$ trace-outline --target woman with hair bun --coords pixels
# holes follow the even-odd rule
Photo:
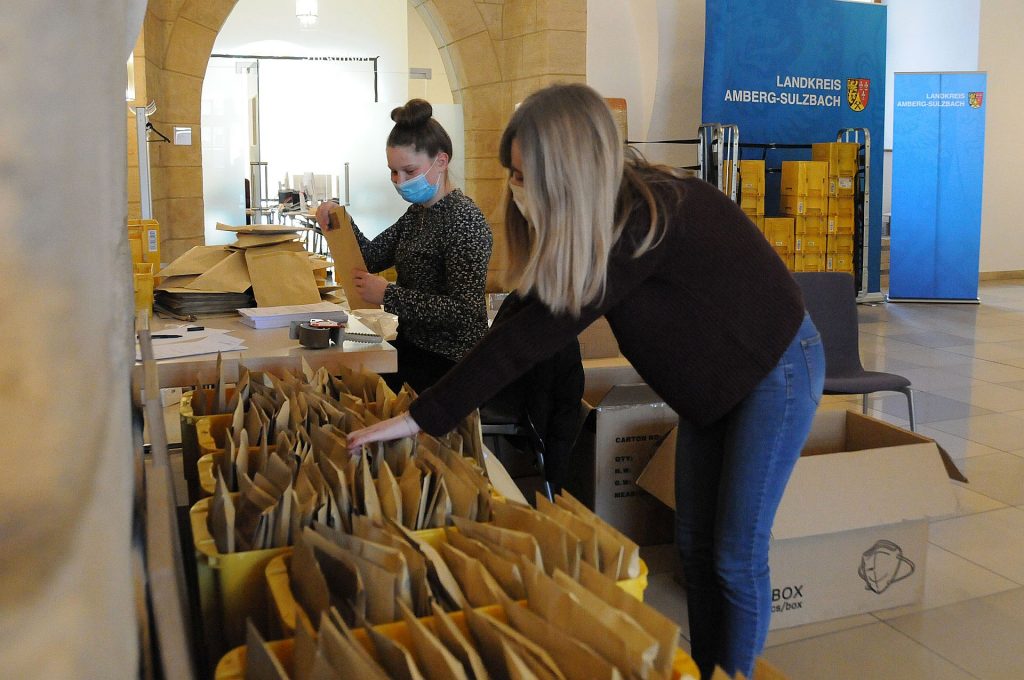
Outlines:
[[[820,337],[804,307],[800,289],[770,245],[735,203],[712,185],[628,155],[604,99],[583,84],[549,86],[532,94],[516,109],[500,141],[500,161],[509,171],[509,195],[505,222],[511,269],[525,302],[499,324],[440,381],[411,404],[409,412],[348,435],[350,451],[372,441],[393,439],[424,430],[435,435],[448,431],[473,408],[560,347],[600,316],[607,317],[624,357],[679,416],[675,476],[676,538],[685,574],[692,654],[705,678],[716,666],[749,677],[766,639],[772,608],[768,555],[772,522],[811,425],[824,383],[824,355]]]
[[[399,317],[398,338],[392,343],[398,351],[398,373],[384,376],[395,390],[407,381],[418,393],[433,384],[483,336],[487,329],[485,286],[492,245],[492,232],[477,204],[453,185],[448,172],[453,153],[451,138],[438,121],[432,117],[432,106],[425,100],[413,99],[390,113],[395,124],[386,142],[387,159],[395,189],[411,205],[398,221],[371,240],[365,237],[353,221],[353,230],[369,272],[355,272],[356,287],[365,301],[378,304]],[[330,203],[319,206],[316,218],[323,229],[329,228]],[[394,266],[397,272],[397,282],[391,283],[376,273]]]

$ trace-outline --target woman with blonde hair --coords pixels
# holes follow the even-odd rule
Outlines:
[[[698,179],[684,179],[636,158],[626,158],[609,109],[593,89],[574,84],[550,86],[528,97],[514,113],[501,141],[500,160],[510,173],[506,224],[511,270],[527,303],[492,329],[444,378],[414,401],[410,413],[350,435],[349,447],[424,431],[439,435],[534,363],[545,358],[603,314],[608,319],[624,356],[680,417],[676,469],[676,536],[685,572],[693,657],[708,678],[716,663],[729,673],[749,673],[765,642],[771,610],[768,551],[771,523],[823,392],[824,360],[820,337],[806,313],[798,287],[777,254],[738,207],[716,188]]]

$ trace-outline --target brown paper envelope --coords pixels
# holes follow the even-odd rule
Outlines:
[[[600,567],[600,554],[598,550],[597,532],[593,525],[587,523],[570,512],[549,501],[542,493],[536,492],[536,507],[538,511],[564,526],[579,540],[581,549],[581,558],[583,562]]]
[[[502,639],[499,643],[505,665],[506,671],[510,680],[543,680],[547,680],[547,676],[536,674],[531,668],[529,663],[515,651],[512,645],[506,640]]]
[[[381,460],[376,486],[383,516],[392,521],[401,522],[403,517],[403,510],[401,490],[386,460]]]
[[[644,663],[653,667],[658,659],[659,651],[659,642],[645,630],[626,612],[607,602],[562,572],[555,572],[554,581],[565,590],[571,593],[578,602],[599,620],[625,640],[631,649],[643,659]]]
[[[611,536],[623,547],[622,565],[617,580],[629,579],[638,577],[640,573],[639,559],[639,546],[627,537],[599,517],[564,489],[555,499],[556,504],[572,512],[585,520],[595,524],[599,533],[599,543],[602,539],[601,536]]]
[[[274,519],[274,531],[272,547],[286,547],[292,544],[291,518],[290,516],[292,505],[289,500],[291,496],[292,487],[290,483],[285,489],[283,493],[280,501],[273,510],[275,514]]]
[[[184,287],[194,291],[243,293],[251,286],[245,255],[241,252],[234,252],[219,262]]]
[[[342,547],[318,534],[314,538],[306,534],[305,539],[313,544],[316,549],[336,560],[347,560],[358,568],[366,593],[366,619],[373,625],[393,622],[396,618],[395,601],[397,575],[383,568],[366,558]]]
[[[289,677],[282,664],[270,650],[256,628],[251,619],[246,622],[247,649],[245,678],[255,680],[289,680]]]
[[[341,522],[341,528],[347,531],[351,530],[351,500],[349,496],[348,483],[344,471],[331,460],[323,457],[320,462],[321,470],[331,495],[331,499],[337,507],[337,514]]]
[[[400,551],[405,560],[408,573],[413,610],[417,616],[426,616],[430,614],[431,595],[429,585],[427,581],[427,570],[425,557],[414,547],[386,528],[375,525],[366,517],[357,515],[353,517],[352,533],[356,536],[393,548]]]
[[[305,542],[302,531],[296,535],[293,552],[289,560],[288,576],[290,588],[297,603],[305,612],[314,625],[321,621],[320,614],[329,608],[331,595],[324,575],[314,554],[312,546]]]
[[[527,665],[529,671],[546,680],[553,678],[564,680],[565,676],[559,669],[557,664],[544,649],[521,634],[513,628],[489,615],[475,610],[465,610],[466,622],[471,632],[478,643],[478,648],[491,674],[500,674],[503,665],[507,674],[508,669],[501,651],[503,642],[510,645],[515,652]]]
[[[615,667],[589,647],[573,638],[571,631],[562,630],[552,625],[537,614],[515,603],[506,603],[504,608],[509,625],[549,653],[552,658],[556,660],[568,680],[621,680],[622,675]]]
[[[314,555],[326,580],[331,596],[331,603],[343,613],[346,620],[354,623],[364,617],[375,623],[389,622],[394,619],[393,604],[381,595],[385,593],[392,598],[393,582],[388,582],[388,575],[382,570],[328,540],[307,527],[302,532],[303,540],[314,549]]]
[[[371,625],[364,629],[370,638],[376,650],[378,660],[390,677],[397,680],[424,680],[424,676],[420,672],[411,652],[400,643],[375,630]]]
[[[498,553],[489,546],[477,540],[468,538],[457,531],[446,529],[446,536],[449,544],[469,556],[479,560],[498,583],[506,595],[514,600],[520,600],[525,599],[526,593],[519,567],[513,554],[512,559]]]
[[[446,648],[432,631],[415,617],[407,606],[400,605],[401,615],[406,624],[412,643],[412,649],[419,665],[424,671],[427,678],[431,680],[468,680],[464,669],[460,661]]]
[[[431,612],[432,616],[430,623],[434,633],[441,642],[461,663],[468,677],[477,680],[488,680],[489,676],[485,664],[470,639],[456,625],[448,614],[435,603],[432,603]]]
[[[387,526],[416,548],[425,558],[431,589],[442,604],[450,609],[464,609],[469,606],[464,594],[456,580],[439,552],[428,543],[418,538],[409,530],[393,522],[388,522]]]
[[[544,565],[541,551],[536,538],[532,535],[524,532],[506,529],[493,525],[465,520],[454,516],[452,520],[455,527],[462,533],[468,537],[496,544],[518,555],[543,569]]]
[[[347,636],[339,629],[339,625],[344,629],[345,624],[325,613],[319,631],[319,650],[327,660],[335,673],[335,677],[350,677],[362,680],[387,680],[387,673],[372,658],[363,646],[352,638],[350,631]]]
[[[410,578],[407,563],[401,551],[389,545],[380,543],[324,526],[320,525],[313,527],[320,535],[359,556],[368,560],[393,575],[395,579],[395,589],[392,596],[412,607],[412,599],[410,589]]]
[[[293,233],[263,234],[251,234],[239,233],[236,238],[235,242],[227,245],[233,248],[240,249],[255,248],[289,242],[294,242],[297,234]],[[302,244],[298,244],[304,248]]]
[[[435,492],[427,508],[424,528],[443,528],[448,522],[448,518],[452,516],[452,509],[451,500],[445,479],[442,476],[435,487]]]
[[[259,253],[249,249],[245,256],[255,298],[259,307],[310,304],[320,302],[320,297],[312,272],[306,264],[307,257],[305,253],[282,251]]]
[[[578,574],[579,540],[565,528],[550,518],[530,508],[506,501],[492,503],[493,520],[497,526],[530,534],[536,538],[542,554],[545,571],[550,574],[557,570],[561,570],[571,574]]]
[[[357,479],[357,497],[360,502],[362,513],[376,523],[382,523],[383,515],[367,456],[364,450],[359,459],[359,475]]]
[[[659,647],[655,670],[665,677],[671,677],[674,654],[679,641],[680,626],[653,608],[632,596],[617,586],[614,580],[608,578],[589,565],[581,565],[580,584],[611,605],[618,608],[630,616],[649,634],[658,641]]]
[[[189,275],[198,275],[207,271],[220,261],[228,257],[231,253],[222,246],[195,246],[156,273],[160,277],[167,277]]]
[[[366,271],[367,268],[354,233],[351,220],[343,206],[338,206],[330,212],[330,229],[324,232],[331,256],[335,263],[335,279],[343,286],[350,309],[379,309],[380,305],[368,303],[359,295],[352,272],[356,270]]]
[[[314,680],[314,668],[317,652],[317,642],[310,633],[297,615],[294,624],[294,641],[292,663],[294,680]]]
[[[468,601],[474,607],[483,607],[499,603],[503,597],[507,597],[503,589],[490,573],[485,569],[480,561],[467,555],[448,543],[442,543],[439,548],[442,556],[461,586]]]
[[[642,650],[634,649],[613,629],[602,623],[598,618],[553,580],[538,570],[526,581],[529,608],[554,626],[566,630],[572,630],[575,638],[592,649],[619,669],[626,677],[646,677],[651,665],[643,663]]]
[[[227,554],[235,552],[235,537],[234,533],[235,515],[235,508],[229,492],[222,475],[218,469],[217,473],[216,488],[211,510],[208,516],[208,527],[214,539],[218,553]]]
[[[416,522],[420,504],[420,496],[422,489],[422,472],[415,464],[409,464],[404,469],[398,481],[400,492],[402,496],[402,504],[403,510],[401,524],[411,529],[417,529]]]
[[[188,290],[187,285],[197,279],[201,275],[182,275],[180,276],[172,276],[163,278],[154,288],[154,290]]]

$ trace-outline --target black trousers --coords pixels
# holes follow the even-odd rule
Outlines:
[[[439,380],[449,369],[455,365],[454,361],[442,355],[423,349],[404,339],[400,329],[397,338],[391,343],[397,350],[398,369],[396,373],[382,375],[391,389],[397,393],[405,382],[407,383],[419,394]]]

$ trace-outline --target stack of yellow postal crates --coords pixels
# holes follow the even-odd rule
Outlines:
[[[155,276],[160,269],[160,250],[159,225],[157,220],[129,219],[127,224],[130,250],[132,255],[135,305],[136,312],[144,310],[151,316],[153,303]]]
[[[740,160],[738,164],[739,174],[739,183],[738,200],[739,204],[748,217],[763,234],[765,229],[765,162],[761,160]],[[723,184],[727,194],[730,193],[732,174],[732,161],[726,161],[723,170],[726,180]]]
[[[783,161],[782,168],[780,207],[783,214],[794,220],[794,271],[825,271],[826,265],[828,190],[828,162],[813,161]]]
[[[826,271],[854,273],[854,183],[857,170],[859,144],[834,142],[812,144],[812,160],[828,163],[827,240],[826,251]]]

